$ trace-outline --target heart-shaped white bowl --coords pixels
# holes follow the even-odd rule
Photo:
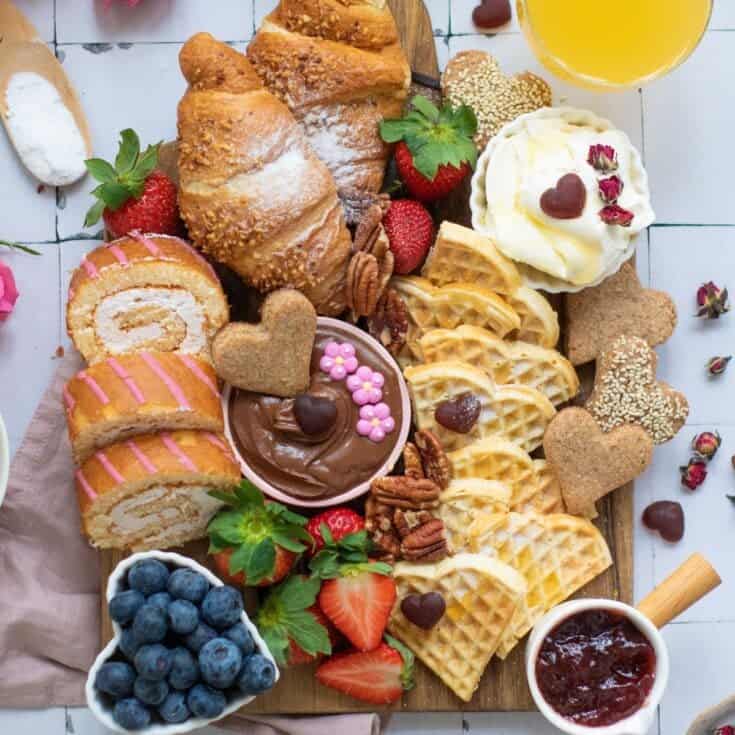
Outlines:
[[[1,415],[0,416],[0,504],[1,506],[6,493],[9,475],[10,455],[9,443],[6,428]]]
[[[207,569],[191,559],[175,553],[155,551],[134,554],[119,563],[109,578],[106,593],[106,599],[108,603],[122,587],[122,583],[129,569],[137,562],[146,559],[157,559],[168,565],[185,568],[201,573],[214,586],[224,586],[223,582]],[[94,686],[95,679],[100,668],[115,652],[121,632],[121,626],[113,621],[114,637],[98,655],[89,672],[85,688],[87,704],[96,718],[110,730],[121,733],[130,733],[114,721],[111,708],[106,704]],[[181,724],[152,724],[138,732],[147,735],[173,735],[190,732],[202,728],[235,712],[255,699],[255,696],[242,696],[232,700],[218,717],[213,719],[192,718]],[[280,676],[280,672],[270,652],[255,626],[244,611],[242,621],[250,633],[256,645],[256,650],[273,663],[276,671],[275,686]]]

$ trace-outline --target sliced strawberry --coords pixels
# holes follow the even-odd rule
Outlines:
[[[325,655],[329,655],[332,650],[330,627],[316,604],[317,595],[322,582],[316,577],[309,578],[304,575],[294,575],[270,591],[257,613],[256,624],[269,649],[278,663],[283,666],[287,666],[310,663]]]
[[[386,637],[387,642],[382,643],[374,650],[367,652],[348,652],[335,655],[319,666],[316,673],[317,680],[324,685],[337,690],[362,701],[378,705],[396,702],[404,692],[412,688],[413,656],[410,651],[393,639]]]
[[[324,613],[359,651],[372,651],[379,645],[385,631],[397,594],[395,581],[389,576],[364,570],[364,565],[359,565],[354,571],[347,567],[341,572],[342,576],[324,581],[319,596],[319,606]]]
[[[424,261],[434,241],[434,223],[431,215],[421,203],[408,199],[401,199],[392,201],[383,219],[383,223],[395,261],[394,270],[396,274],[406,275],[417,269]]]
[[[365,526],[364,518],[349,508],[334,508],[312,517],[307,525],[307,531],[315,541],[311,553],[315,554],[323,548],[325,544],[321,529],[322,524],[326,525],[334,541],[339,541],[347,535],[361,531]]]
[[[214,556],[219,569],[224,569],[228,577],[237,583],[252,586],[263,586],[277,582],[286,576],[301,553],[311,546],[312,540],[305,528],[307,519],[290,511],[283,505],[273,502],[266,502],[261,492],[249,482],[244,481],[232,493],[212,492],[212,496],[225,503],[227,507],[219,512],[207,527],[210,540],[209,553]]]

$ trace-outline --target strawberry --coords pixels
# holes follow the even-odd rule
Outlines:
[[[395,157],[398,173],[411,195],[422,202],[433,202],[445,197],[458,186],[474,167],[477,161],[477,150],[473,140],[477,130],[477,119],[471,108],[465,105],[455,108],[448,104],[439,109],[424,96],[416,96],[411,103],[412,109],[401,119],[385,120],[381,123],[380,130],[383,140],[389,143],[397,143]]]
[[[305,528],[307,519],[290,511],[283,505],[273,502],[266,502],[261,492],[249,482],[243,481],[232,493],[212,492],[212,496],[229,506],[217,514],[207,527],[210,540],[209,553],[214,556],[219,570],[225,566],[229,579],[250,586],[266,586],[280,581],[292,567],[298,555],[311,546],[312,540]]]
[[[114,166],[101,159],[90,159],[85,162],[88,171],[100,184],[92,193],[97,201],[87,214],[85,220],[86,227],[96,224],[102,215],[107,229],[113,238],[121,237],[134,230],[161,234],[178,235],[183,231],[177,203],[177,188],[173,181],[162,172],[156,169],[160,144],[149,146],[141,155],[139,138],[133,130],[127,129],[121,132],[121,142]]]
[[[376,648],[380,643],[397,596],[396,585],[391,575],[393,569],[385,563],[369,561],[367,554],[370,543],[365,530],[346,535],[340,541],[335,541],[326,525],[322,523],[321,530],[325,545],[310,562],[310,568],[313,574],[324,580],[318,599],[321,610],[335,626],[358,650],[367,651]]]
[[[360,531],[365,527],[365,521],[360,515],[348,508],[336,508],[325,511],[309,520],[307,527],[307,531],[311,536],[314,542],[312,554],[318,553],[324,546],[324,541],[320,529],[322,524],[326,525],[335,541],[339,541],[346,535]]]
[[[408,649],[390,636],[386,636],[386,641],[370,652],[348,652],[335,655],[320,665],[316,672],[316,678],[321,684],[337,690],[362,701],[377,705],[388,704],[399,700],[404,692],[413,688],[413,672],[414,656]]]
[[[309,578],[303,575],[294,575],[276,587],[272,588],[258,611],[255,622],[259,631],[277,662],[283,666],[290,666],[313,662],[324,655],[329,655],[332,650],[332,635],[336,643],[336,633],[330,633],[328,624],[316,605],[316,599],[322,582],[316,577]]]
[[[416,201],[405,199],[392,201],[383,219],[383,224],[395,259],[394,272],[401,275],[406,275],[417,269],[424,261],[434,241],[434,225],[431,215],[423,205]]]

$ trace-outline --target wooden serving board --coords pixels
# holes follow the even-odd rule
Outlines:
[[[478,711],[527,711],[535,709],[526,684],[523,659],[525,646],[521,643],[505,662],[494,658],[488,668],[478,690],[470,703],[464,704],[435,676],[421,664],[417,662],[416,687],[391,709],[395,711],[417,712]],[[608,496],[598,503],[599,517],[595,522],[603,533],[611,549],[616,564],[582,591],[578,596],[611,598],[631,602],[633,571],[633,509],[632,484]],[[301,667],[283,671],[281,679],[273,691],[256,699],[242,714],[319,714],[374,711],[375,706],[365,705],[318,684],[313,675],[313,667]],[[400,29],[404,47],[415,71],[437,79],[439,74],[434,40],[430,19],[422,0],[389,0]],[[469,225],[468,191],[459,192],[443,205],[439,214],[442,218]],[[103,591],[111,572],[124,555],[119,552],[102,552],[102,587]],[[196,542],[186,546],[181,552],[206,564],[206,542]],[[113,634],[103,594],[102,605],[102,641],[105,645]],[[590,389],[592,374],[582,374],[583,392]],[[559,310],[561,302],[555,298],[553,305]]]

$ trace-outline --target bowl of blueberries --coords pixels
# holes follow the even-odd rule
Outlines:
[[[148,735],[171,735],[201,728],[234,712],[274,686],[280,675],[270,651],[245,612],[240,590],[226,585],[203,566],[179,554],[154,551],[135,554],[120,563],[109,578],[106,596],[115,634],[112,641],[101,651],[90,670],[86,684],[86,700],[94,715],[108,728],[117,732],[144,732]]]

